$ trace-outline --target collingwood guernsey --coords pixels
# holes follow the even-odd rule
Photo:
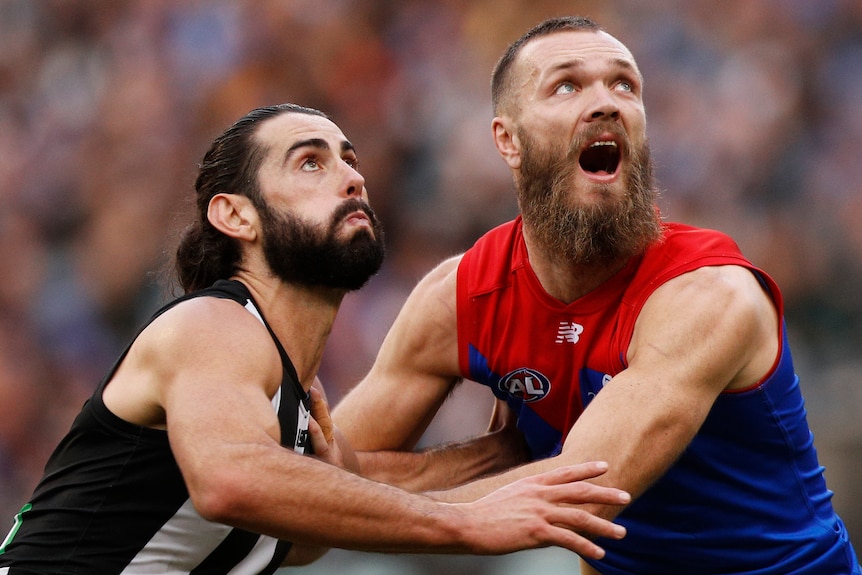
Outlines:
[[[102,402],[102,392],[129,350],[128,346],[75,419],[73,426],[48,461],[44,476],[33,496],[16,517],[14,525],[0,547],[0,575],[60,575],[227,574],[238,575],[271,574],[280,566],[292,544],[203,519],[195,510],[169,444],[166,431],[134,425],[112,414]],[[282,385],[271,401],[280,421],[282,445],[301,454],[310,450],[308,443],[309,397],[299,384],[293,364],[256,307],[247,289],[240,282],[220,280],[210,288],[175,299],[156,313],[144,327],[168,309],[194,296],[232,299],[256,316],[268,329],[278,349],[283,365]]]

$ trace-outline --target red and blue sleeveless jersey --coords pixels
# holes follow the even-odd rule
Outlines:
[[[608,555],[593,565],[606,575],[720,573],[769,575],[862,574],[841,519],[835,514],[816,454],[782,321],[780,354],[770,375],[751,389],[720,394],[696,437],[669,471],[617,517],[629,532],[622,541],[598,540]],[[626,367],[626,354],[639,311],[655,289],[675,277],[703,266],[736,265],[750,269],[773,298],[779,313],[783,313],[782,295],[774,281],[746,260],[733,240],[719,232],[673,223],[666,223],[662,238],[601,286],[567,305],[546,293],[530,267],[519,218],[490,231],[463,255],[457,274],[458,351],[462,376],[485,385],[518,414],[518,424],[535,459],[558,455],[569,430],[595,395]]]

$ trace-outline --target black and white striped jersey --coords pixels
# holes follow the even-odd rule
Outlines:
[[[94,575],[271,574],[279,567],[290,547],[290,543],[204,520],[194,508],[164,431],[133,425],[109,412],[102,400],[102,392],[128,351],[128,347],[83,407],[72,426],[47,463],[45,472],[31,499],[16,517],[14,526],[0,548],[0,575]],[[272,401],[279,418],[283,445],[300,453],[311,450],[307,442],[309,399],[299,384],[293,364],[260,313],[244,285],[235,281],[219,281],[210,288],[177,299],[160,309],[145,325],[173,306],[192,297],[214,297],[232,299],[245,307],[269,329],[284,364],[282,385]]]

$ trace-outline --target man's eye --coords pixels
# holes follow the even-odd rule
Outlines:
[[[305,171],[313,171],[319,169],[319,164],[316,158],[309,158],[304,160],[300,168]]]
[[[575,92],[575,87],[573,83],[569,82],[561,82],[557,87],[554,94],[566,94]]]
[[[626,80],[622,80],[617,84],[616,89],[620,91],[629,92],[634,92],[634,87],[632,83]]]

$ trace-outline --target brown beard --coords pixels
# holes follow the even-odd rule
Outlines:
[[[632,149],[623,131],[614,125],[599,125],[580,135],[568,150],[558,151],[538,146],[527,134],[519,130],[519,136],[524,145],[518,190],[518,202],[525,226],[533,238],[550,254],[558,254],[570,263],[581,264],[609,263],[641,253],[661,236],[661,221],[657,205],[658,193],[654,183],[652,162],[648,144]],[[607,186],[597,185],[592,192],[602,197],[597,201],[581,203],[571,197],[575,173],[579,168],[577,160],[579,150],[590,140],[607,131],[623,137],[622,151],[629,154],[631,160],[623,166],[622,178],[628,192],[616,202]]]

